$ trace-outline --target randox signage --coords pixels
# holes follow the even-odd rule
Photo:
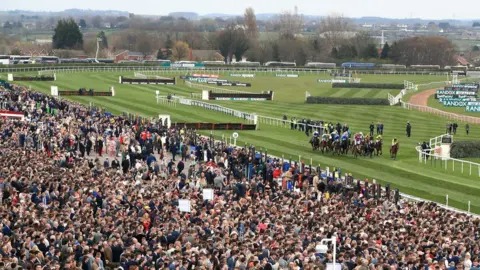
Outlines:
[[[230,74],[231,77],[235,77],[250,78],[255,78],[255,74]]]
[[[465,107],[465,111],[468,112],[480,112],[480,105],[471,105],[473,106],[468,105]]]
[[[478,85],[472,84],[454,84],[453,83],[452,88],[457,88],[472,89],[478,89]]]
[[[204,68],[204,64],[202,63],[172,63],[171,66],[173,68]]]
[[[331,80],[327,79],[318,79],[317,82],[320,83],[346,83],[346,80],[341,80],[335,79]]]
[[[219,75],[217,74],[193,74],[190,76],[194,77],[203,78],[219,78]]]
[[[220,97],[216,97],[215,100],[226,101],[264,101],[269,100],[266,98],[232,98]]]
[[[449,107],[463,107],[467,106],[468,101],[444,101],[446,102],[442,102],[444,106]]]
[[[296,78],[300,76],[297,74],[276,74],[276,77],[283,77],[292,78]]]
[[[480,106],[480,101],[468,101],[467,104],[467,106]]]
[[[467,102],[476,101],[476,99],[475,98],[467,97],[465,98],[441,98],[440,97],[439,102],[444,103],[442,102],[452,101],[450,102],[457,101],[463,101]]]
[[[453,87],[445,87],[444,90],[450,90],[457,91],[455,90],[466,91],[471,91],[478,92],[478,87],[474,86],[473,87],[471,86],[467,86],[461,85],[463,86]]]
[[[455,95],[472,96],[476,96],[477,94],[476,92],[472,91],[454,90],[437,90],[436,94],[439,95]]]

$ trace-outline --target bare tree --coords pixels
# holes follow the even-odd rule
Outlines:
[[[446,38],[435,36],[430,36],[428,37],[413,37],[400,40],[392,45],[390,56],[396,63],[404,64],[408,66],[417,64],[424,65],[438,65],[443,66],[455,64],[455,57],[456,53],[455,48],[452,42]]]
[[[189,52],[189,48],[187,43],[180,41],[176,41],[172,48],[172,59],[170,60],[177,61],[184,60],[188,58]]]
[[[253,39],[258,37],[258,28],[256,18],[256,16],[252,7],[250,7],[246,9],[244,15],[244,21],[246,28],[246,33],[249,38]]]
[[[298,10],[297,6],[295,6],[294,11],[286,11],[281,14],[280,15],[280,37],[286,39],[295,39],[296,34],[302,32],[304,21],[303,15],[299,14],[298,15]]]
[[[353,30],[353,25],[350,20],[342,16],[343,15],[333,14],[321,19],[319,25],[319,32],[320,36],[327,41],[327,43],[330,47],[330,52],[331,48],[340,46],[347,39],[352,37],[348,34]]]

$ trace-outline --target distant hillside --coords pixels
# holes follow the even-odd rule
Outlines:
[[[102,10],[80,9],[68,9],[66,10],[57,12],[45,11],[14,10],[6,11],[0,11],[0,15],[7,16],[16,16],[20,15],[31,16],[70,16],[74,17],[87,16],[128,16],[130,12],[115,10]],[[352,18],[353,21],[358,24],[403,24],[412,25],[418,23],[423,24],[427,24],[432,21],[436,23],[447,22],[452,25],[465,26],[471,26],[474,20],[456,20],[452,19],[432,20],[416,18],[394,18],[372,17],[366,17]],[[243,14],[208,13],[210,14],[200,15],[194,12],[182,11],[180,12],[173,12],[167,15],[177,18],[183,17],[190,20],[198,20],[202,18],[214,18],[231,19],[239,16],[243,18]],[[264,21],[277,19],[280,14],[276,13],[260,13],[256,15],[258,20]],[[315,21],[320,19],[324,16],[303,14],[306,21]],[[154,16],[159,16],[158,15],[138,15],[147,17]]]
[[[67,9],[67,10],[55,12],[49,11],[34,11],[22,10],[0,11],[0,15],[16,15],[35,16],[33,15],[40,16],[89,16],[97,16],[95,15],[104,16],[128,16],[129,13],[125,11],[111,10],[93,10],[87,9],[89,10],[77,9]]]
[[[185,18],[189,20],[195,20],[199,19],[199,15],[197,13],[191,12],[172,12],[167,15],[175,18],[179,18],[181,17]]]
[[[436,20],[432,20],[417,18],[394,18],[372,17],[361,17],[359,18],[353,18],[353,22],[360,24],[390,24],[390,23],[411,25],[419,23],[422,24],[427,24],[430,22],[440,23],[441,22],[447,22],[453,25],[471,25],[473,21],[469,20],[458,20],[448,19]]]

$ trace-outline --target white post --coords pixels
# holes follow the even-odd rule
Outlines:
[[[448,193],[446,196],[446,206],[448,209]]]
[[[336,260],[336,236],[332,236],[333,248],[333,269],[335,270]]]
[[[471,203],[472,202],[468,201],[468,214],[470,214],[470,209]]]

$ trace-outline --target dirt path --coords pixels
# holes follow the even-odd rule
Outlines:
[[[414,95],[410,97],[409,103],[417,105],[426,106],[428,106],[428,100],[431,95],[434,95],[437,89],[429,89],[431,90],[426,90]]]

